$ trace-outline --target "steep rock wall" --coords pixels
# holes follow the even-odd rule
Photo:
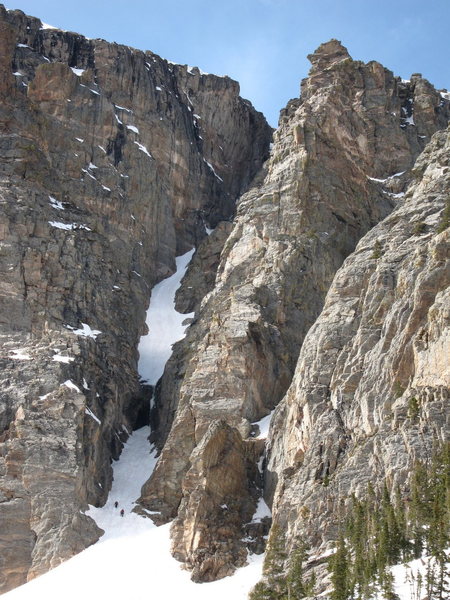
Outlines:
[[[201,74],[199,70],[169,63],[156,55],[62,31],[44,28],[39,20],[0,6],[0,197],[1,206],[0,301],[0,592],[12,588],[66,559],[99,537],[99,529],[79,511],[105,500],[111,483],[110,458],[117,458],[131,428],[148,420],[148,398],[143,398],[137,371],[137,343],[145,328],[145,313],[152,286],[175,269],[174,257],[207,238],[205,229],[233,216],[236,196],[244,190],[267,155],[272,131],[262,116],[240,97],[238,84],[230,79]]]
[[[285,535],[288,550],[303,540],[317,556],[330,551],[337,537],[338,521],[351,501],[351,494],[364,498],[369,481],[375,489],[385,482],[394,490],[398,485],[404,497],[408,495],[407,478],[414,461],[430,459],[435,444],[449,439],[450,421],[448,410],[450,377],[449,285],[450,281],[449,226],[450,171],[449,167],[450,133],[449,129],[435,134],[414,167],[414,180],[396,210],[364,237],[336,275],[327,297],[323,311],[305,339],[292,384],[276,412],[271,427],[266,484],[267,497],[273,497],[273,517]],[[323,591],[327,581],[325,564],[318,569],[319,591]]]
[[[340,43],[334,40],[320,47],[310,58],[312,67],[309,78],[302,82],[301,97],[291,101],[281,115],[270,158],[250,191],[240,199],[236,220],[222,252],[214,288],[204,299],[185,340],[179,343],[167,366],[157,396],[159,430],[155,437],[163,450],[158,464],[140,499],[143,509],[159,511],[162,522],[178,515],[173,527],[174,539],[184,540],[176,556],[191,565],[214,558],[217,577],[230,557],[217,547],[209,553],[195,532],[206,524],[216,530],[217,541],[225,537],[216,525],[213,511],[198,523],[191,489],[186,494],[183,481],[191,466],[191,452],[194,457],[212,419],[224,420],[239,431],[244,440],[252,441],[253,424],[275,407],[289,387],[304,337],[319,313],[333,276],[364,233],[391,212],[408,179],[408,171],[434,131],[447,125],[450,104],[419,75],[404,83],[378,63],[354,62]],[[235,564],[241,564],[240,553],[235,554]],[[214,570],[209,569],[208,578],[214,578]]]

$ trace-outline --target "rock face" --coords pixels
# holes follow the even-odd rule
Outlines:
[[[284,108],[268,161],[271,130],[262,116],[240,97],[237,82],[166,62],[154,54],[43,27],[40,20],[0,7],[0,346],[0,593],[40,574],[97,540],[101,532],[84,513],[88,503],[101,505],[111,485],[110,459],[118,457],[130,430],[148,421],[148,394],[137,373],[137,347],[152,286],[174,270],[176,255],[198,248],[177,299],[178,309],[197,313],[185,339],[179,342],[156,389],[152,436],[161,454],[152,478],[143,487],[138,511],[159,511],[159,523],[172,519],[173,554],[193,571],[195,581],[210,581],[229,574],[246,560],[246,548],[261,550],[268,522],[252,519],[263,485],[289,549],[301,535],[318,549],[327,547],[335,533],[335,508],[344,494],[360,491],[370,477],[403,483],[410,461],[429,452],[432,438],[448,435],[445,407],[448,382],[445,359],[448,354],[447,240],[449,177],[447,130],[450,102],[418,74],[403,82],[380,64],[355,62],[336,39],[322,45],[309,57],[313,67],[301,86],[301,95]],[[265,473],[257,423],[280,403],[271,427]],[[409,407],[412,397],[419,408],[412,416]]]
[[[245,443],[237,431],[223,421],[213,421],[191,456],[191,466],[183,482],[184,497],[176,519],[172,526],[172,547],[174,556],[188,565],[193,571],[192,577],[194,581],[210,581],[231,574],[237,561],[240,565],[246,564],[247,552],[238,542],[242,529],[242,524],[250,521],[254,511],[254,507],[260,476],[256,465],[254,448],[258,447],[256,441]],[[215,528],[208,526],[213,515]],[[216,527],[221,533],[220,539],[216,535]],[[189,530],[185,528],[185,523],[189,523]]]
[[[430,458],[435,442],[448,440],[450,432],[448,407],[450,378],[449,292],[450,272],[449,248],[450,134],[449,129],[435,134],[413,169],[414,180],[392,214],[367,234],[338,272],[329,291],[323,311],[305,339],[293,381],[272,422],[265,492],[273,498],[273,517],[285,532],[288,549],[301,538],[322,554],[337,537],[338,516],[351,495],[364,496],[369,481],[376,487],[387,481],[389,486],[398,486],[404,492],[406,478],[415,460]]]
[[[310,58],[312,67],[309,78],[302,82],[300,99],[292,100],[281,114],[271,156],[249,192],[240,199],[234,225],[222,252],[214,287],[202,301],[185,340],[179,343],[157,390],[156,440],[162,450],[160,460],[150,480],[143,488],[140,503],[145,510],[160,511],[160,522],[177,516],[175,536],[177,544],[189,549],[189,540],[207,524],[209,534],[224,544],[228,538],[217,524],[217,508],[203,511],[202,522],[184,509],[192,489],[186,483],[212,420],[221,419],[236,429],[244,440],[251,439],[255,423],[277,406],[290,385],[303,339],[321,310],[328,289],[338,268],[367,231],[391,212],[402,195],[415,160],[435,131],[447,125],[450,104],[419,75],[404,83],[378,63],[354,62],[340,43],[334,40],[321,46]],[[183,553],[188,565],[196,563],[196,577],[203,572],[198,560],[210,561],[208,554]],[[270,477],[269,491],[274,491],[275,473]],[[235,553],[235,564],[240,564],[240,552]]]
[[[144,398],[137,371],[137,343],[144,330],[145,314],[152,286],[175,269],[174,257],[207,238],[206,228],[233,217],[236,197],[245,190],[267,155],[272,132],[262,116],[240,97],[238,84],[230,79],[201,74],[199,69],[170,64],[156,55],[62,31],[44,28],[40,20],[0,7],[0,197],[2,217],[0,224],[0,364],[0,593],[51,568],[96,540],[101,532],[83,513],[89,503],[98,505],[105,501],[111,482],[110,460],[117,457],[131,429],[148,421],[148,398]]]

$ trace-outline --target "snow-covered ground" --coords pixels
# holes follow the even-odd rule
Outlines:
[[[434,565],[434,559],[429,557],[424,557],[411,561],[404,565],[396,565],[390,569],[394,579],[394,590],[400,600],[420,600],[426,597],[426,575],[428,564]],[[450,577],[446,576],[447,586],[450,586]],[[384,600],[384,596],[380,594],[376,600]]]
[[[249,591],[261,576],[262,556],[250,556],[248,565],[240,569],[231,577],[213,583],[195,584],[190,579],[190,575],[170,554],[169,524],[157,528],[150,520],[130,512],[144,482],[148,478],[156,463],[156,459],[148,443],[149,428],[145,427],[133,433],[126,445],[119,461],[114,464],[114,482],[107,502],[103,508],[91,508],[88,513],[105,532],[102,538],[95,544],[48,573],[4,595],[5,600],[62,600],[74,600],[100,598],[111,600],[146,600],[150,598],[194,600],[245,600]],[[124,517],[119,516],[122,508],[126,511]],[[117,500],[118,508],[113,506]]]
[[[271,411],[269,414],[264,417],[259,421],[251,423],[253,424],[251,425],[257,425],[259,428],[259,433],[256,439],[266,439],[268,435],[269,430],[271,421],[274,411]]]
[[[153,288],[146,320],[149,330],[148,335],[142,337],[138,348],[140,357],[138,368],[140,376],[151,385],[155,385],[163,373],[165,365],[172,352],[172,345],[185,336],[186,326],[182,323],[187,319],[192,318],[194,313],[184,314],[178,313],[175,309],[175,293],[179,286],[194,252],[194,248],[185,254],[176,258],[176,272],[170,277],[162,281]]]
[[[105,532],[98,542],[48,573],[4,595],[5,600],[74,600],[100,598],[111,600],[146,600],[150,598],[194,600],[246,600],[249,591],[261,577],[263,556],[249,556],[249,564],[239,570],[231,577],[213,583],[195,584],[190,579],[190,575],[170,554],[170,524],[157,528],[150,519],[139,516],[131,511],[144,483],[148,479],[156,464],[155,452],[148,443],[149,428],[145,427],[133,433],[124,448],[119,461],[114,464],[114,480],[108,500],[103,508],[90,507],[88,513]],[[173,276],[164,280],[153,289],[147,317],[150,335],[141,337],[139,371],[142,377],[152,384],[157,382],[172,351],[172,344],[184,336],[186,327],[181,323],[194,314],[182,315],[176,312],[174,306],[175,295],[194,250],[176,259],[177,271]],[[261,506],[260,512],[265,514],[268,509]],[[16,358],[23,358],[18,349]],[[124,509],[124,517],[119,513]]]

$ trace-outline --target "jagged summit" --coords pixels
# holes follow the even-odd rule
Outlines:
[[[343,60],[351,57],[347,49],[339,40],[332,39],[327,42],[323,43],[311,54],[307,56],[312,65],[310,75],[318,71],[321,71],[334,64]]]

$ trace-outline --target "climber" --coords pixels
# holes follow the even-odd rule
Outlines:
[[[117,510],[118,507],[118,501],[115,501],[114,506]]]
[[[121,509],[120,514],[122,518],[124,515],[124,511],[125,513],[124,509]]]

